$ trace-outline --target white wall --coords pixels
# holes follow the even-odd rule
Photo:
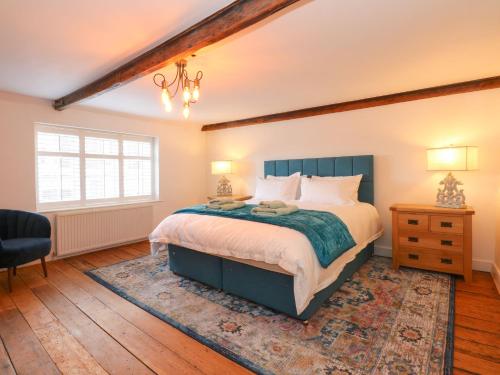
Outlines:
[[[0,92],[0,207],[36,211],[35,186],[34,122],[42,122],[148,135],[159,137],[160,168],[159,172],[160,182],[160,202],[154,204],[154,223],[156,224],[172,211],[181,207],[202,201],[205,195],[206,176],[204,172],[206,156],[205,151],[205,137],[197,125],[154,120],[101,111],[94,111],[73,106],[61,112],[53,110],[50,102],[23,96]]]
[[[314,157],[371,154],[375,155],[375,201],[386,229],[385,235],[377,242],[377,250],[387,253],[391,244],[390,205],[397,202],[418,203],[433,203],[438,183],[445,173],[426,172],[426,148],[431,146],[458,145],[478,145],[480,153],[480,170],[472,172],[456,172],[455,176],[464,182],[467,203],[476,209],[476,215],[473,220],[473,267],[489,271],[494,258],[495,248],[495,199],[500,180],[500,90],[491,90],[411,102],[362,110],[261,125],[209,132],[207,138],[207,160],[231,159],[236,161],[238,170],[231,178],[235,193],[253,193],[255,175],[263,175],[263,160]],[[215,190],[216,179],[207,172],[210,192]]]

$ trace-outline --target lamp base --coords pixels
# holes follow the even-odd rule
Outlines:
[[[462,209],[467,208],[467,205],[463,204],[464,205],[457,205],[443,204],[437,203],[433,206],[437,207],[446,208],[458,209]]]
[[[229,180],[224,176],[222,176],[219,181],[217,187],[217,196],[228,196],[232,195],[232,188]]]
[[[438,183],[444,187],[442,188],[438,188],[435,207],[454,208],[466,208],[464,190],[462,189],[458,189],[458,186],[463,185],[463,183],[455,179],[455,178],[450,171],[447,176],[443,180]]]

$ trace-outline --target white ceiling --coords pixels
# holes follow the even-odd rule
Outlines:
[[[176,34],[230,3],[232,0],[180,0],[174,1],[154,0],[0,0],[0,89],[45,98],[54,99],[64,95],[96,79],[144,51]]]
[[[376,0],[314,0],[303,2],[269,21],[262,23],[231,38],[199,51],[197,57],[189,59],[188,71],[194,74],[198,68],[204,71],[200,102],[193,106],[191,120],[207,123],[248,117],[491,76],[500,75],[500,0]],[[225,5],[231,1],[180,0],[167,2],[163,0],[102,0],[98,1],[30,0],[1,0],[0,5],[0,89],[51,99],[57,98],[93,80],[133,56],[173,35]],[[181,119],[181,98],[176,98],[174,111],[170,114],[164,113],[159,100],[159,92],[150,75],[80,104],[88,106],[160,118]],[[173,68],[162,70],[172,77]]]

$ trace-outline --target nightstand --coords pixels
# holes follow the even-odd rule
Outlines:
[[[209,201],[210,200],[211,200],[219,198],[223,198],[232,199],[236,201],[242,201],[247,200],[252,198],[252,196],[248,195],[232,195],[224,196],[210,195],[207,197]]]
[[[458,209],[444,208],[427,205],[396,204],[391,207],[392,215],[392,230],[393,266],[396,270],[401,266],[405,266],[462,275],[467,283],[472,281],[472,216],[475,211],[471,208]]]

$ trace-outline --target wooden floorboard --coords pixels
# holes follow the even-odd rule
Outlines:
[[[458,304],[462,305],[462,302],[467,302],[474,305],[476,307],[480,308],[483,312],[487,312],[493,314],[500,314],[500,299],[492,297],[474,293],[461,291],[456,291],[456,295],[455,299]]]
[[[31,289],[26,286],[20,277],[16,277],[14,283],[11,298],[53,361],[63,373],[91,374],[98,375],[103,375],[108,374],[104,370],[97,362],[84,348],[78,341],[45,306],[33,293]]]
[[[0,374],[7,375],[14,375],[16,374],[10,358],[8,353],[2,340],[0,336]]]
[[[113,374],[135,373],[142,374],[153,373],[143,363],[129,352],[119,343],[111,337],[73,304],[68,300],[51,285],[48,284],[34,289],[35,293],[38,297],[61,322],[77,339],[108,373]]]
[[[192,374],[199,373],[191,364],[183,360],[175,353],[171,351],[149,335],[140,330],[118,314],[109,308],[99,300],[91,295],[67,278],[52,265],[48,264],[49,272],[48,282],[67,298],[72,303],[96,323],[100,328],[106,332],[118,342],[127,350],[140,360],[156,373],[163,374]]]
[[[473,373],[480,374],[496,375],[500,374],[500,364],[491,361],[485,360],[475,355],[466,354],[459,351],[454,351],[454,364],[456,368],[468,371]]]
[[[134,248],[139,250],[143,252],[146,255],[150,253],[150,243],[147,241],[141,241],[143,242],[139,242],[128,245],[128,247]]]
[[[118,374],[149,374],[153,373],[176,374],[202,373],[211,375],[222,374],[248,374],[247,370],[110,291],[84,274],[88,270],[149,255],[150,249],[147,241],[82,255],[48,263],[49,277],[44,279],[39,265],[19,269],[15,279],[13,293],[7,294],[5,272],[0,273],[0,374],[49,374],[53,373]],[[454,367],[454,374],[500,374],[500,297],[489,273],[474,271],[472,282],[467,284],[460,279],[456,281]]]
[[[497,346],[480,343],[474,340],[469,340],[460,336],[456,336],[454,343],[455,350],[486,360],[497,363],[500,363],[500,350]]]
[[[16,308],[0,311],[0,335],[7,351],[16,373],[29,375],[38,374],[44,375],[57,374],[61,373],[44,348],[20,312]]]
[[[123,247],[123,251],[125,251],[135,256],[136,257],[141,257],[145,256],[150,255],[150,250],[140,246],[129,245]]]
[[[171,350],[176,352],[187,360],[198,358],[193,364],[205,374],[219,374],[225,372],[236,374],[248,373],[248,371],[226,358],[167,324],[138,307],[130,303],[96,282],[76,270],[65,262],[57,262],[53,265],[74,282],[118,313],[141,330],[153,336],[159,341]]]
[[[134,254],[131,254],[125,251],[123,247],[118,247],[120,248],[115,248],[107,250],[105,251],[110,254],[120,259],[123,261],[131,260],[136,258],[138,257]]]
[[[95,267],[103,267],[108,265],[111,264],[117,263],[121,261],[121,259],[117,257],[110,254],[105,254],[105,251],[99,251],[83,255],[81,255],[81,258],[91,264]]]
[[[478,295],[481,295],[500,300],[500,296],[497,290],[495,285],[493,284],[489,286],[480,285],[466,284],[462,282],[458,283],[457,281],[456,290],[462,292],[467,292]]]
[[[473,271],[473,281],[467,284],[459,278],[456,282],[455,317],[454,374],[500,374],[500,297],[490,274],[485,272]]]
[[[500,335],[500,326],[499,322],[491,321],[480,319],[475,318],[460,314],[456,313],[455,316],[455,326],[461,326],[465,328],[468,328],[489,333],[493,333],[499,335]]]
[[[453,371],[453,375],[475,375],[478,373],[471,372],[464,370],[456,368],[454,368]]]
[[[460,326],[455,326],[455,335],[458,337],[477,343],[491,346],[497,348],[500,352],[500,335],[488,332],[480,331],[476,330],[472,328],[468,328]]]
[[[82,272],[86,272],[87,271],[95,268],[95,266],[79,256],[77,257],[66,258],[65,261],[67,262],[77,269]]]

